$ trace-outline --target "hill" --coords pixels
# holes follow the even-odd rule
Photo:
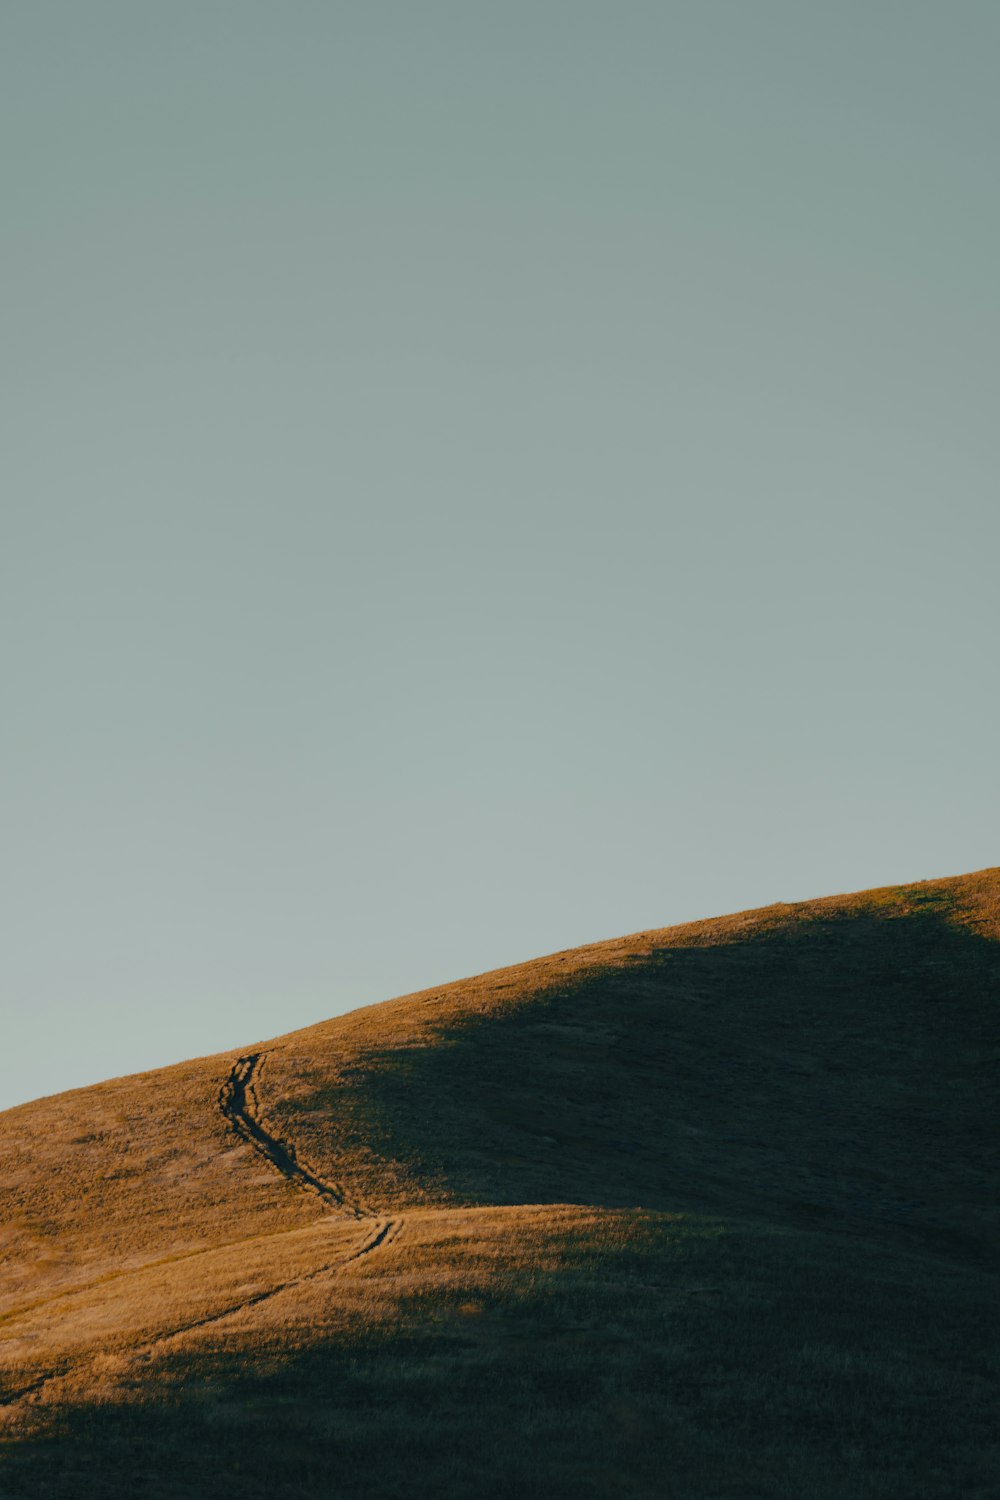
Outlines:
[[[389,1002],[236,1051],[43,1099],[0,1116],[0,1497],[415,1496],[967,1496],[997,1494],[996,1274],[998,1245],[996,1068],[1000,987],[1000,869],[974,875],[776,907],[594,945]]]

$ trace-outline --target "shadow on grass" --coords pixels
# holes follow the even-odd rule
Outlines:
[[[845,1257],[838,1236],[661,1222],[658,1216],[624,1215],[633,1228],[615,1244],[535,1236],[521,1264],[509,1245],[493,1292],[472,1303],[462,1252],[441,1252],[450,1274],[431,1268],[418,1296],[411,1285],[385,1315],[306,1348],[286,1348],[276,1371],[274,1337],[242,1330],[243,1348],[222,1344],[179,1351],[126,1401],[62,1408],[54,1428],[26,1436],[0,1483],[5,1498],[194,1500],[232,1494],[255,1500],[329,1496],[469,1500],[483,1496],[602,1500],[609,1496],[758,1500],[888,1500],[991,1496],[998,1456],[989,1376],[991,1279],[975,1270],[958,1279],[932,1258],[905,1257],[901,1267],[889,1247]],[[539,1274],[535,1261],[544,1249],[558,1249],[559,1268]]]
[[[376,1054],[354,1097],[354,1128],[385,1161],[404,1161],[419,1184],[442,1197],[467,1204],[560,1202],[761,1216],[772,1222],[884,1233],[972,1260],[991,1253],[997,1230],[995,1182],[1000,1160],[993,1074],[1000,1044],[1000,946],[948,921],[929,903],[900,918],[893,909],[803,922],[745,942],[660,949],[484,1018],[460,1021],[428,1047]]]
[[[1000,947],[952,924],[933,904],[793,923],[745,942],[659,949],[443,1033],[434,1046],[370,1054],[350,1099],[356,1133],[442,1199],[470,1204],[571,1203],[713,1215],[726,1229],[686,1250],[691,1295],[679,1296],[675,1228],[661,1226],[613,1251],[559,1245],[542,1272],[519,1243],[508,1254],[494,1304],[472,1318],[463,1274],[432,1262],[427,1288],[402,1293],[390,1316],[333,1336],[314,1332],[312,1347],[276,1342],[191,1348],[141,1381],[131,1402],[110,1391],[105,1403],[66,1407],[0,1456],[0,1497],[284,1500],[288,1497],[589,1497],[882,1500],[993,1496],[996,1470],[994,1341],[997,1141],[993,1092],[1000,985]]]

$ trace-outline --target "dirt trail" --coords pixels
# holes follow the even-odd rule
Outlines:
[[[266,1053],[258,1052],[238,1058],[219,1092],[219,1106],[235,1134],[247,1142],[292,1184],[319,1197],[325,1206],[369,1224],[364,1240],[350,1252],[288,1281],[260,1290],[218,1311],[163,1332],[136,1348],[135,1353],[140,1359],[168,1341],[195,1330],[212,1325],[323,1276],[335,1275],[347,1266],[392,1243],[403,1230],[403,1218],[378,1218],[364,1203],[353,1201],[339,1184],[323,1179],[297,1160],[295,1148],[272,1135],[262,1123],[256,1085]],[[0,1391],[0,1409],[40,1395],[46,1386],[65,1377],[75,1369],[73,1362],[52,1368],[15,1390]],[[99,1279],[117,1279],[119,1275],[140,1274],[149,1266],[140,1266]],[[8,1313],[3,1321],[11,1320],[40,1304]],[[46,1301],[73,1294],[83,1288],[71,1288]],[[206,1247],[191,1254],[202,1254],[213,1247]],[[166,1264],[173,1256],[151,1264]],[[88,1358],[98,1357],[100,1350]]]
[[[137,1349],[140,1355],[147,1353],[161,1344],[191,1331],[214,1324],[287,1291],[302,1286],[327,1274],[334,1275],[344,1267],[391,1243],[403,1229],[403,1219],[376,1221],[375,1228],[358,1247],[349,1253],[275,1286],[258,1291],[226,1308],[158,1335]]]
[[[277,1138],[264,1126],[257,1086],[266,1056],[263,1051],[238,1058],[220,1091],[219,1101],[222,1112],[237,1135],[248,1142],[293,1185],[317,1195],[326,1206],[353,1216],[356,1220],[373,1222],[373,1227],[362,1242],[347,1256],[279,1286],[256,1294],[244,1303],[187,1326],[198,1327],[222,1318],[328,1272],[332,1273],[392,1243],[403,1229],[403,1219],[381,1218],[361,1201],[352,1199],[342,1185],[322,1178],[298,1160],[295,1147]],[[160,1338],[175,1336],[185,1328]]]
[[[404,1221],[400,1219],[378,1220],[361,1244],[349,1253],[275,1286],[263,1289],[243,1298],[220,1310],[165,1331],[135,1347],[132,1353],[135,1358],[146,1359],[160,1346],[193,1331],[213,1325],[271,1299],[282,1293],[310,1283],[325,1275],[334,1276],[345,1267],[392,1243],[402,1230]],[[40,1394],[43,1388],[76,1372],[80,1366],[71,1361],[50,1369],[16,1390],[0,1392],[0,1408],[15,1405],[21,1401]],[[78,1362],[84,1364],[99,1358],[102,1351],[97,1351]],[[136,1268],[137,1275],[144,1268]]]
[[[286,1144],[270,1133],[262,1123],[256,1087],[266,1053],[252,1053],[238,1059],[221,1089],[219,1096],[220,1107],[235,1133],[248,1142],[273,1166],[293,1184],[316,1195],[325,1203],[362,1219],[375,1217],[365,1205],[351,1201],[340,1184],[324,1180],[298,1161],[294,1146]]]
[[[149,1271],[214,1254],[224,1250],[258,1244],[265,1240],[299,1232],[301,1226],[294,1225],[263,1234],[254,1234],[227,1241],[212,1243],[106,1272],[85,1282],[72,1284],[48,1295],[9,1309],[0,1314],[0,1328],[54,1303],[71,1298],[122,1279],[137,1276]],[[0,1341],[6,1336],[0,1333]]]

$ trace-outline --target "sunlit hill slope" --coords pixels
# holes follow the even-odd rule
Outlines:
[[[996,1326],[998,1245],[996,1064],[1000,1054],[1000,870],[777,907],[601,943],[410,996],[227,1053],[41,1100],[0,1116],[0,1497],[67,1496],[546,1496],[994,1496],[998,1492]]]

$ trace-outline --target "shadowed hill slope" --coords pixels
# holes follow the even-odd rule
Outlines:
[[[985,1404],[994,1399],[985,1311],[995,1304],[998,1145],[993,1077],[1000,1052],[1000,871],[766,909],[590,946],[400,999],[231,1053],[39,1101],[0,1116],[0,1386],[10,1493],[214,1494],[225,1467],[258,1452],[245,1494],[323,1494],[330,1462],[340,1463],[337,1493],[423,1493],[668,1494],[667,1471],[691,1494],[989,1494]],[[181,1424],[191,1448],[191,1473],[171,1458]]]
[[[997,1038],[1000,950],[987,883],[942,882],[898,894],[812,903],[635,937],[455,985],[282,1040],[268,1055],[278,1127],[293,1129],[314,1161],[350,1163],[349,1178],[362,1191],[399,1201],[466,1203],[566,1202],[760,1214],[774,1221],[898,1228],[917,1238],[976,1250],[996,1236],[996,1156],[981,1115]]]

